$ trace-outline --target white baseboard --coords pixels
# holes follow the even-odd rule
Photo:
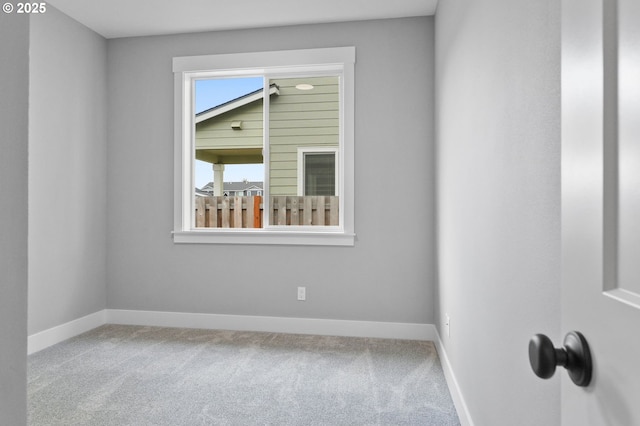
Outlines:
[[[233,330],[325,335],[405,339],[436,341],[437,335],[435,327],[431,324],[401,323],[320,319],[275,317],[190,313],[105,309],[32,335],[28,337],[28,354],[31,354],[105,324],[117,324]]]
[[[34,353],[68,339],[105,324],[107,316],[107,310],[102,310],[46,330],[28,336],[28,354]]]
[[[434,325],[434,331],[435,337],[433,340],[436,346],[447,383],[460,421],[462,426],[474,426],[472,419],[465,401],[460,387],[455,376],[454,372],[439,334]]]
[[[108,309],[107,314],[107,323],[137,325],[231,330],[277,332],[286,333],[362,337],[388,338],[420,340],[433,340],[437,337],[435,327],[431,324],[401,323],[320,319],[258,316],[212,314],[122,310]]]

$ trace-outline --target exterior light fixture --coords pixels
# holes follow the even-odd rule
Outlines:
[[[313,85],[305,83],[295,85],[296,89],[306,91],[311,90],[315,87]]]

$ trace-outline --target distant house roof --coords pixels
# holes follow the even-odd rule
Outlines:
[[[219,105],[196,114],[196,118],[195,122],[199,123],[237,108],[263,98],[264,96],[264,91],[262,88]],[[275,83],[271,83],[269,90],[269,94],[279,94],[279,88]]]
[[[242,181],[240,182],[224,182],[223,187],[223,191],[235,191],[258,190],[263,190],[263,182],[247,181]],[[213,192],[213,182],[209,182],[204,186],[199,191],[206,192]]]

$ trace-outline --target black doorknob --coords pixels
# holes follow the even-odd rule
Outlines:
[[[566,368],[571,379],[576,385],[584,387],[588,386],[591,380],[592,372],[592,361],[588,343],[582,334],[576,331],[571,331],[565,336],[563,348],[555,348],[549,338],[542,334],[537,334],[532,337],[529,343],[529,358],[532,369],[537,376],[546,379],[552,377],[558,365]]]

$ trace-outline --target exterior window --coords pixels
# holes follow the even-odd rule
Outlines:
[[[304,168],[305,166],[304,179],[304,186],[305,190],[304,195],[335,195],[336,190],[335,179],[335,155],[329,154],[307,154],[305,157]]]
[[[305,50],[174,58],[176,94],[176,149],[174,241],[178,243],[226,243],[328,245],[354,245],[353,200],[353,104],[354,47]]]
[[[339,174],[337,157],[339,152],[335,149],[310,148],[308,149],[299,149],[298,156],[299,177],[298,180],[298,194],[305,196],[336,196],[339,194],[338,190]]]

